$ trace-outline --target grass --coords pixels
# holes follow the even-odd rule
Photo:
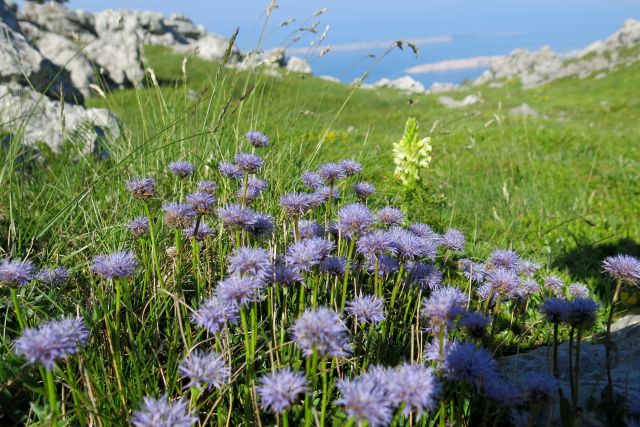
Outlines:
[[[355,358],[304,361],[286,334],[298,314],[298,304],[339,306],[340,288],[327,285],[320,274],[309,275],[309,294],[288,294],[280,287],[263,302],[246,309],[247,320],[211,337],[189,324],[188,317],[226,273],[226,258],[236,247],[235,238],[217,225],[215,236],[203,246],[178,239],[182,251],[176,261],[163,252],[177,240],[173,232],[161,223],[159,198],[150,203],[160,267],[152,261],[151,239],[133,239],[123,225],[134,216],[145,214],[144,204],[131,199],[123,184],[130,176],[156,177],[163,198],[176,201],[193,187],[166,174],[167,163],[183,158],[196,164],[196,179],[217,179],[221,185],[220,200],[230,201],[236,189],[218,178],[217,165],[245,147],[244,132],[257,128],[271,137],[271,146],[263,152],[265,167],[260,174],[270,186],[252,208],[275,215],[277,224],[286,230],[292,224],[277,204],[280,194],[302,190],[299,174],[324,162],[353,157],[363,164],[362,179],[374,183],[379,190],[370,206],[406,205],[400,183],[394,178],[391,145],[400,138],[407,116],[416,117],[425,135],[432,129],[433,162],[406,212],[409,221],[429,221],[439,232],[451,226],[464,231],[468,242],[464,254],[440,254],[437,262],[448,281],[466,290],[466,283],[452,261],[464,255],[483,260],[494,248],[510,248],[559,272],[568,281],[583,280],[603,302],[611,300],[611,284],[600,271],[603,257],[621,252],[640,256],[638,149],[640,99],[633,92],[640,82],[640,63],[616,70],[604,79],[562,80],[531,91],[522,91],[514,81],[500,88],[474,87],[453,96],[478,93],[483,103],[452,111],[439,105],[436,96],[408,95],[392,90],[363,90],[300,75],[269,76],[258,71],[239,71],[190,57],[184,75],[181,56],[159,47],[148,47],[145,55],[159,85],[150,78],[144,88],[117,91],[88,101],[90,106],[111,108],[123,121],[124,135],[109,145],[110,159],[100,161],[83,155],[81,148],[71,140],[58,155],[43,150],[36,158],[13,143],[3,153],[0,175],[0,238],[7,257],[36,259],[41,266],[63,264],[71,269],[72,279],[60,289],[36,283],[19,289],[19,304],[30,326],[63,314],[80,313],[92,329],[92,337],[81,356],[55,369],[58,404],[40,383],[41,371],[23,367],[23,361],[11,352],[11,341],[20,333],[9,297],[0,300],[5,315],[0,356],[0,404],[15,423],[50,423],[52,414],[78,424],[120,424],[146,395],[185,395],[220,424],[239,425],[260,416],[251,389],[259,375],[288,364],[305,373],[321,392],[291,413],[293,426],[323,411],[335,426],[347,422],[345,413],[325,402],[328,384],[344,374],[358,375],[362,362],[395,364],[410,355],[410,361],[422,360],[418,350],[430,336],[419,332],[409,315],[419,312],[420,295],[401,293],[389,313],[387,342],[378,341],[375,329],[359,332]],[[541,301],[538,296],[524,312],[515,302],[495,308],[497,331],[487,344],[505,354],[549,342],[549,328],[542,324],[533,308]],[[182,388],[178,367],[185,354],[197,344],[229,356],[234,387],[200,395]],[[94,256],[124,248],[137,251],[142,267],[134,278],[112,283],[87,273]],[[423,425],[465,416],[468,422],[480,422],[483,397],[459,386],[447,387],[442,411],[422,418]],[[243,234],[246,243],[265,245],[279,253],[292,238],[281,233],[264,243]],[[538,118],[512,117],[507,110],[526,102],[542,115]],[[367,291],[381,286],[364,271],[352,285]],[[385,283],[402,283],[404,272],[385,277]],[[340,206],[354,199],[345,183]],[[468,396],[462,406],[446,399],[456,394]],[[347,241],[339,241],[338,252],[349,254]],[[533,330],[517,327],[519,315]],[[272,415],[262,414],[264,424],[276,422]],[[600,313],[597,331],[601,331],[605,313]],[[474,299],[473,306],[481,310],[482,302]]]

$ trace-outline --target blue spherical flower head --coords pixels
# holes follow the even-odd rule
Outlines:
[[[188,177],[192,175],[195,169],[192,163],[185,161],[178,161],[169,163],[168,167],[169,171],[180,178],[184,178]]]
[[[361,172],[362,168],[361,164],[351,159],[344,159],[339,162],[339,165],[342,169],[346,177],[350,177],[355,175]]]
[[[193,207],[191,205],[174,202],[163,203],[164,219],[165,224],[180,229],[188,228],[192,223],[197,214]]]
[[[285,214],[297,217],[302,216],[308,212],[311,208],[311,195],[304,193],[289,193],[280,197],[279,201],[284,210]]]
[[[203,303],[194,313],[191,319],[194,324],[212,334],[214,334],[221,330],[227,323],[235,324],[238,319],[238,307],[235,303],[224,300],[214,296]]]
[[[434,290],[442,285],[443,279],[443,275],[441,271],[437,269],[434,265],[422,262],[412,262],[408,264],[408,274],[407,279],[408,283],[421,289],[422,290]]]
[[[589,296],[589,291],[588,287],[582,284],[578,283],[574,283],[569,285],[568,290],[570,295],[573,299],[582,298],[588,298]]]
[[[347,303],[346,311],[356,318],[358,322],[376,325],[385,319],[384,302],[382,299],[372,295],[367,295],[363,296],[361,295],[352,300]]]
[[[335,163],[326,163],[321,165],[320,166],[318,172],[324,179],[327,183],[332,184],[346,177],[346,174],[344,170],[339,164]]]
[[[141,216],[133,219],[127,224],[127,228],[130,230],[131,234],[135,237],[139,237],[149,232],[149,221],[147,217]]]
[[[353,188],[355,193],[358,198],[364,201],[368,199],[376,191],[375,186],[367,182],[361,182],[354,184]]]
[[[309,271],[327,257],[333,248],[333,244],[331,241],[319,238],[313,238],[309,239],[305,239],[294,243],[288,248],[286,257],[285,258],[286,264],[291,268],[299,272],[305,271]]]
[[[42,269],[37,275],[37,279],[41,282],[48,285],[55,286],[59,286],[64,284],[68,281],[69,277],[69,271],[63,266],[58,266],[60,267]]]
[[[268,186],[267,182],[261,179],[252,176],[247,180],[246,192],[244,188],[239,188],[236,194],[239,199],[244,200],[249,203],[253,203],[262,193]]]
[[[526,277],[533,277],[541,268],[540,264],[530,261],[524,260],[519,262],[517,269],[518,273]]]
[[[599,306],[596,302],[588,298],[577,298],[576,300],[570,301],[565,315],[563,321],[574,328],[581,329],[585,329],[593,326]]]
[[[169,401],[166,394],[158,399],[150,397],[144,397],[144,402],[140,409],[134,412],[131,419],[131,423],[136,427],[191,427],[198,422],[198,418],[189,411],[189,402],[184,399],[179,399],[173,402]]]
[[[441,239],[441,244],[451,251],[462,251],[465,246],[465,237],[463,233],[458,230],[453,228],[450,228],[446,230]]]
[[[301,394],[305,393],[308,390],[306,377],[301,373],[292,371],[289,367],[284,369],[263,375],[259,380],[259,385],[256,389],[263,406],[276,413],[281,413],[287,410],[295,404],[299,399]]]
[[[613,279],[622,281],[623,282],[634,285],[640,283],[640,259],[629,255],[620,254],[612,257],[605,258],[603,265],[604,271],[608,273]]]
[[[256,220],[255,211],[237,204],[232,204],[218,209],[218,213],[223,223],[230,227],[236,227],[248,229],[255,224]]]
[[[376,212],[378,222],[384,226],[399,226],[403,224],[404,218],[404,213],[400,209],[392,207],[383,207]]]
[[[184,236],[190,239],[194,239],[199,242],[203,241],[208,237],[213,235],[216,230],[212,228],[203,222],[199,222],[198,227],[196,231],[195,223],[191,225],[187,228],[183,229],[182,232]]]
[[[109,280],[127,277],[133,275],[138,266],[138,262],[134,253],[126,250],[104,255],[99,255],[94,258],[94,261],[90,268],[91,272]]]
[[[369,256],[365,258],[365,263],[364,265],[367,270],[373,273],[377,272],[379,276],[386,276],[398,272],[400,264],[396,258],[385,253],[378,256]]]
[[[234,156],[234,161],[240,170],[247,174],[254,174],[262,167],[264,163],[261,157],[257,155],[248,153],[239,153]]]
[[[505,296],[511,294],[514,289],[518,287],[520,282],[518,277],[513,270],[499,267],[490,271],[486,280],[486,283],[491,286],[492,292],[501,296]]]
[[[206,193],[212,196],[216,195],[217,186],[216,182],[212,181],[199,181],[197,184],[197,191],[199,192]]]
[[[396,226],[391,228],[386,232],[398,256],[404,260],[409,260],[418,257],[423,257],[435,260],[437,252],[437,245],[436,241],[423,238],[407,230]]]
[[[490,399],[493,400],[496,405],[501,408],[514,408],[522,404],[523,397],[521,391],[514,385],[498,376],[488,378],[484,383],[483,386],[484,395]]]
[[[320,262],[320,271],[335,276],[341,276],[346,272],[347,268],[347,261],[346,257],[328,257]]]
[[[274,228],[274,218],[270,215],[262,213],[257,212],[253,212],[251,219],[253,223],[245,227],[252,235],[253,237],[257,238],[266,237],[270,236]]]
[[[541,402],[548,402],[554,400],[557,395],[559,384],[556,378],[549,374],[541,371],[542,372],[526,372],[521,379],[522,382],[524,398],[530,402],[537,404]]]
[[[209,389],[213,388],[220,389],[225,385],[228,384],[231,373],[228,363],[220,354],[213,352],[205,353],[196,351],[188,355],[182,362],[179,367],[181,374],[189,379],[189,383],[184,388],[195,387],[201,390],[205,388]]]
[[[240,307],[244,306],[252,302],[259,301],[261,297],[262,285],[262,281],[254,277],[248,276],[239,276],[235,275],[226,279],[219,281],[215,292],[217,297],[230,303],[235,304]]]
[[[338,228],[340,233],[344,236],[351,238],[359,236],[369,231],[376,220],[368,207],[359,203],[354,203],[343,206],[338,213]]]
[[[305,239],[316,237],[320,238],[324,236],[325,232],[324,227],[315,221],[311,220],[300,220],[298,224],[299,234],[300,234],[300,238]]]
[[[306,171],[302,173],[301,178],[302,183],[310,190],[315,190],[320,187],[321,187],[325,184],[324,179],[320,174],[310,171]]]
[[[458,266],[461,271],[466,278],[476,284],[482,283],[485,279],[487,272],[484,264],[472,261],[471,259],[465,258],[458,261]]]
[[[409,226],[409,231],[425,239],[437,241],[441,240],[441,236],[432,229],[428,224],[422,223],[415,223]]]
[[[84,344],[89,336],[89,332],[82,319],[69,317],[58,320],[51,320],[35,328],[29,328],[24,330],[21,337],[16,340],[14,351],[18,354],[26,358],[28,362],[32,364],[39,363],[48,369],[52,369],[56,360],[63,360],[77,352]]]
[[[489,352],[483,348],[477,347],[470,343],[460,343],[454,346],[446,356],[444,362],[445,375],[450,379],[456,381],[463,381],[481,387],[487,379],[490,379],[498,375],[496,363]]]
[[[300,273],[296,270],[286,265],[282,261],[278,260],[275,264],[270,267],[269,272],[267,279],[267,283],[274,284],[279,284],[284,286],[288,286],[299,283],[302,283],[304,279]]]
[[[565,285],[560,277],[552,275],[545,278],[544,286],[550,293],[557,296],[563,294],[563,290]]]
[[[393,416],[393,412],[388,393],[385,387],[381,387],[379,382],[369,375],[363,375],[359,377],[351,380],[341,380],[336,383],[342,397],[335,402],[343,406],[347,415],[359,423],[367,422],[369,426],[374,427],[389,425]]]
[[[424,349],[424,359],[428,361],[433,362],[440,368],[439,364],[441,360],[439,339],[433,339],[428,343],[427,343]],[[443,347],[442,358],[445,359],[450,351],[460,343],[456,340],[449,340],[446,336],[443,341]]]
[[[240,247],[234,251],[229,260],[229,269],[230,273],[242,276],[246,275],[257,278],[261,280],[266,278],[269,273],[271,265],[270,256],[269,252],[262,248]]]
[[[467,300],[467,296],[456,288],[450,287],[441,287],[433,291],[430,297],[423,300],[423,307],[421,311],[421,316],[429,320],[432,325],[438,327],[448,325],[456,318],[465,311]]]
[[[337,187],[332,189],[330,186],[321,186],[316,189],[311,195],[312,199],[311,200],[311,207],[317,207],[329,201],[329,195],[331,192],[331,196],[334,201],[340,199],[340,191]]]
[[[195,192],[197,193],[192,193],[186,196],[186,201],[193,209],[199,215],[211,214],[214,210],[214,206],[217,201],[215,197],[208,193],[202,192]]]
[[[269,145],[269,138],[264,134],[258,131],[253,130],[246,132],[245,136],[249,143],[256,148],[260,148],[265,147]]]
[[[467,312],[459,319],[458,325],[465,329],[472,338],[481,338],[484,334],[484,332],[487,327],[489,323],[489,317],[479,312]]]
[[[221,162],[218,167],[219,172],[224,176],[233,179],[241,179],[244,175],[242,171],[239,167],[232,163],[226,162]]]
[[[500,268],[508,270],[516,271],[520,262],[520,257],[515,251],[511,250],[505,250],[499,249],[491,252],[489,259],[489,263],[495,268]]]
[[[395,253],[395,247],[393,246],[393,242],[388,233],[381,231],[376,231],[362,235],[357,241],[357,251],[365,256],[379,256],[386,252]]]
[[[36,270],[34,265],[31,261],[11,260],[5,257],[0,264],[0,284],[4,286],[13,288],[17,287],[21,287],[29,283],[34,277]]]
[[[127,189],[133,197],[138,199],[145,200],[151,198],[155,196],[156,188],[156,183],[154,179],[150,178],[135,178],[127,181],[125,185]]]
[[[540,288],[537,282],[531,278],[525,278],[524,280],[520,281],[516,287],[510,291],[509,296],[515,299],[520,301],[524,301],[536,294],[537,294]]]
[[[412,413],[416,413],[419,419],[424,413],[437,407],[437,399],[441,391],[441,388],[431,369],[421,365],[404,363],[388,374],[390,378],[387,388],[390,398],[394,406],[403,408],[402,413],[406,419]]]
[[[552,297],[545,300],[540,307],[540,311],[545,317],[549,322],[556,323],[560,323],[565,318],[568,311],[570,302],[563,298]]]
[[[293,340],[306,357],[312,356],[315,351],[320,357],[329,356],[345,356],[350,350],[348,339],[347,331],[338,314],[327,308],[321,307],[312,311],[306,311],[301,317],[297,319],[291,330]]]

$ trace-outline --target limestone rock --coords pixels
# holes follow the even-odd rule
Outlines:
[[[536,117],[539,115],[537,111],[525,103],[524,103],[520,105],[520,106],[512,108],[509,111],[509,115],[516,116],[525,116]]]
[[[288,58],[286,62],[286,68],[288,71],[303,74],[308,74],[306,75],[312,74],[312,69],[308,62],[302,58],[293,56]]]
[[[394,80],[384,78],[380,80],[373,85],[376,87],[383,87],[392,88],[405,91],[411,94],[418,93],[423,93],[425,90],[424,86],[419,82],[409,76],[404,76]]]
[[[104,151],[103,143],[106,138],[117,138],[120,133],[120,127],[117,119],[109,110],[96,108],[86,109],[81,106],[49,100],[40,93],[14,83],[0,84],[0,114],[6,123],[5,127],[17,135],[21,142],[28,146],[41,142],[50,147],[52,151],[59,152],[64,141],[69,140],[82,146],[82,152],[86,154],[93,153],[102,155]]]
[[[457,85],[452,83],[448,83],[434,82],[429,88],[426,92],[426,93],[433,94],[445,93],[455,91],[459,89],[459,85]]]
[[[457,100],[448,96],[439,96],[438,101],[440,104],[449,108],[460,108],[475,104],[481,101],[480,98],[474,95],[468,95],[461,100]]]

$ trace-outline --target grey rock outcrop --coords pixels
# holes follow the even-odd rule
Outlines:
[[[383,87],[396,89],[400,90],[405,91],[411,94],[425,92],[424,86],[419,82],[409,76],[404,76],[397,79],[391,80],[387,78],[383,78],[374,84],[375,87]]]
[[[118,120],[109,110],[92,108],[86,109],[82,106],[54,101],[31,89],[15,83],[0,84],[0,116],[22,143],[29,146],[39,142],[46,144],[52,151],[59,152],[64,141],[70,141],[80,145],[84,154],[92,153],[102,155],[105,149],[103,143],[106,138],[111,139],[117,138],[121,132]]]
[[[481,99],[474,95],[468,95],[461,100],[457,100],[448,96],[440,96],[438,99],[439,104],[449,108],[461,108],[475,104],[481,101]]]
[[[525,103],[524,103],[520,105],[520,106],[509,109],[509,115],[516,116],[523,116],[536,117],[539,115],[537,111]]]
[[[451,83],[447,83],[435,82],[427,89],[426,93],[431,94],[437,94],[451,92],[458,90],[461,86]]]
[[[303,74],[311,74],[312,72],[311,66],[309,65],[307,61],[302,58],[293,56],[286,59],[286,68],[288,71]]]

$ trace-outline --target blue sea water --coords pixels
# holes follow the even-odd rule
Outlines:
[[[347,83],[364,74],[376,60],[368,55],[381,56],[386,45],[397,39],[416,39],[435,38],[440,42],[419,45],[420,55],[416,59],[410,51],[393,51],[372,69],[367,81],[374,82],[383,77],[396,78],[407,74],[406,70],[412,66],[452,59],[506,54],[517,48],[537,49],[546,44],[560,53],[581,48],[616,31],[627,18],[640,19],[640,0],[352,0],[278,0],[270,14],[266,29],[264,23],[271,0],[183,0],[179,2],[172,0],[70,0],[69,7],[98,11],[106,8],[152,10],[168,15],[175,12],[183,13],[212,32],[228,36],[239,26],[240,30],[237,43],[244,52],[256,47],[269,48],[284,46],[292,48],[296,55],[305,57],[311,64],[315,75],[331,75]],[[427,86],[435,81],[459,83],[482,74],[482,69],[461,70],[411,75]],[[334,49],[325,56],[319,57],[319,48],[312,54],[306,55],[300,51],[319,39],[328,24],[330,28],[320,46],[332,45]],[[299,31],[300,27],[314,27],[318,33]],[[281,22],[291,18],[296,20],[287,26],[279,26]],[[317,17],[312,15],[321,8],[327,9]],[[300,41],[291,43],[299,35]]]

